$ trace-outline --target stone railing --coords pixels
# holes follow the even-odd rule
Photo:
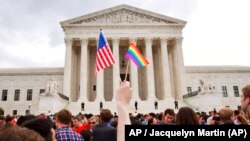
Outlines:
[[[196,90],[198,91],[194,91],[190,93],[183,95],[183,99],[185,99],[196,96],[199,94],[200,90]]]
[[[69,97],[66,96],[61,93],[58,93],[59,97],[67,101],[69,101]]]

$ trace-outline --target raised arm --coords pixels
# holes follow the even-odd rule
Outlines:
[[[132,95],[132,91],[130,87],[130,83],[128,81],[124,81],[119,87],[116,92],[116,98],[118,114],[118,120],[117,137],[117,141],[125,141],[125,125],[129,125],[131,124],[129,114],[129,109],[128,111],[129,104],[131,100]]]

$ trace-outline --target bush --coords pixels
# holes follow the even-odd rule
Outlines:
[[[3,115],[4,114],[4,110],[0,107],[0,115]]]

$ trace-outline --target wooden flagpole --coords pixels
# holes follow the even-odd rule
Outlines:
[[[125,77],[124,81],[128,80],[127,79],[128,70],[130,62],[131,61],[128,61],[126,71]]]

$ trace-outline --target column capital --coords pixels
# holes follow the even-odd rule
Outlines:
[[[135,42],[136,44],[137,38],[135,37],[130,37],[129,40],[129,42]]]
[[[153,39],[153,37],[145,37],[144,39],[146,44],[152,43]]]
[[[161,42],[167,42],[169,39],[169,37],[160,37]]]
[[[88,38],[80,38],[80,43],[83,44],[88,44],[89,41]]]
[[[176,43],[181,43],[183,39],[183,37],[177,37],[179,38],[175,38]]]
[[[71,46],[73,42],[73,39],[71,38],[65,38],[64,41],[66,45],[66,47],[69,46]]]
[[[114,37],[112,38],[113,46],[115,44],[119,44],[120,38],[121,37]]]

